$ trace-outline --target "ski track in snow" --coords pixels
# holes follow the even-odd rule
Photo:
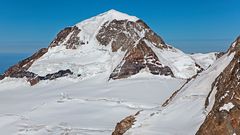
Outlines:
[[[155,112],[160,106],[172,93],[176,87],[180,88],[183,83],[185,83],[185,80],[161,77],[155,77],[144,74],[140,74],[128,79],[107,82],[102,79],[106,76],[104,74],[99,76],[99,78],[93,78],[82,80],[76,80],[69,78],[64,78],[53,81],[44,81],[33,87],[28,86],[28,84],[22,84],[22,79],[11,79],[0,84],[0,105],[2,109],[0,107],[0,131],[9,135],[13,134],[24,135],[78,135],[102,135],[111,134],[117,122],[130,115],[142,110]],[[157,95],[162,95],[161,98]]]
[[[74,98],[67,96],[69,95],[65,95],[63,96],[58,100],[57,101],[58,103],[71,102],[77,102],[81,103],[92,102],[100,102],[107,103],[112,105],[125,107],[129,109],[138,110],[152,110],[159,107],[160,105],[153,106],[149,106],[133,103],[127,101],[122,99],[106,98]]]
[[[18,131],[18,135],[27,135],[38,134],[38,132],[39,132],[51,135],[86,135],[103,134],[110,134],[112,131],[112,129],[102,129],[88,128],[72,127],[67,125],[69,124],[65,123],[59,123],[61,124],[54,126],[42,125],[38,125],[23,123],[25,124],[20,124],[19,127]]]

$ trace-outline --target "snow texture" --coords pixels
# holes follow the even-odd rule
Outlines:
[[[124,80],[120,80],[107,82],[104,78],[108,75],[103,73],[93,78],[83,79],[67,77],[62,78],[52,81],[43,81],[36,85],[31,87],[22,79],[16,79],[8,78],[0,82],[0,128],[1,134],[9,135],[13,135],[17,134],[22,135],[44,135],[49,134],[54,135],[65,134],[74,135],[78,134],[83,135],[102,135],[111,134],[117,122],[124,118],[141,110],[151,110],[158,107],[177,89],[186,81],[184,80],[167,77],[154,76],[149,74],[143,73]]]

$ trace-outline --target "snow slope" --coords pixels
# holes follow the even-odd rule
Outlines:
[[[152,43],[147,42],[150,47],[153,48],[154,51],[160,60],[163,64],[169,66],[173,72],[176,77],[181,78],[190,78],[195,75],[197,74],[198,70],[201,70],[197,67],[196,66],[196,62],[188,55],[184,53],[180,50],[173,47],[171,48],[173,49],[166,49],[160,50],[151,44]]]
[[[36,85],[31,87],[26,82],[21,79],[14,79],[8,78],[0,82],[0,134],[13,135],[17,134],[22,135],[44,135],[49,134],[54,135],[65,134],[74,135],[78,134],[83,135],[103,135],[110,134],[114,129],[116,123],[123,118],[140,110],[151,110],[161,105],[172,93],[175,89],[180,87],[186,81],[167,77],[156,77],[145,73],[141,73],[128,79],[108,82],[105,81],[106,74],[101,74],[96,77],[84,80],[65,77],[54,81],[43,81]]]
[[[154,111],[152,110],[148,110],[144,111],[137,116],[137,121],[132,129],[130,129],[125,135],[140,135],[144,134],[159,135],[159,134],[166,135],[192,135],[196,133],[200,126],[203,122],[206,116],[211,109],[211,108],[205,109],[205,101],[208,95],[211,90],[212,84],[218,76],[225,68],[230,62],[235,54],[232,54],[229,56],[226,54],[216,61],[208,70],[204,71],[197,76],[196,79],[191,80],[190,82],[186,84],[171,102],[165,107],[160,107]],[[213,98],[209,106],[212,107],[214,102]]]
[[[208,53],[202,54],[204,53],[199,53],[191,54],[190,56],[195,60],[197,64],[201,66],[202,68],[206,69],[214,63],[217,59],[216,52],[211,52],[213,53]]]

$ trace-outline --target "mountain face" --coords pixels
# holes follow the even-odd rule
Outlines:
[[[239,109],[240,103],[240,84],[239,86],[240,78],[240,70],[239,72],[240,66],[240,37],[238,37],[229,50],[229,55],[234,52],[234,57],[230,63],[216,79],[212,85],[213,87],[210,93],[209,92],[209,97],[214,93],[215,99],[214,104],[212,109],[201,126],[197,133],[197,135],[212,135],[216,134],[221,135],[235,134],[236,135],[240,134],[240,107]],[[206,106],[208,106],[209,102],[209,98],[206,101]]]
[[[240,37],[232,44],[226,53],[217,52],[205,54],[187,54],[169,45],[148,26],[141,20],[136,17],[127,15],[114,10],[109,11],[66,28],[59,32],[56,37],[47,48],[43,48],[28,58],[9,68],[0,78],[0,134],[44,135],[48,134],[55,135],[63,134],[74,135],[78,134],[99,135],[111,134],[116,135],[174,135],[178,134],[183,135],[240,135],[239,86]]]
[[[203,68],[190,56],[173,47],[168,45],[141,20],[135,17],[124,14],[114,10],[111,10],[107,12],[86,20],[75,25],[64,29],[58,33],[56,38],[51,42],[48,48],[40,49],[37,53],[13,66],[8,69],[1,78],[7,77],[20,78],[26,77],[29,82],[33,85],[39,82],[41,77],[47,78],[46,75],[58,73],[60,71],[71,70],[71,76],[85,78],[93,77],[101,73],[106,72],[108,75],[108,79],[119,79],[126,78],[141,72],[146,72],[155,75],[161,75],[185,79],[190,78],[203,70]]]

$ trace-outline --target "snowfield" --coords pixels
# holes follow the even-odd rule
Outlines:
[[[185,80],[171,78],[162,76],[163,77],[148,75],[143,73],[128,79],[107,82],[105,73],[96,77],[83,80],[66,77],[52,81],[43,81],[32,87],[22,79],[12,79],[8,78],[0,82],[0,130],[1,134],[10,135],[58,135],[62,134],[77,135],[101,135],[111,134],[117,122],[129,115],[133,114],[140,110],[152,110],[159,107],[176,89],[181,87]]]
[[[199,74],[197,78],[188,82],[166,107],[160,107],[174,92],[182,87],[187,80],[174,78],[167,76],[155,76],[145,71],[126,79],[114,80],[108,81],[109,72],[99,73],[87,78],[83,77],[77,78],[73,75],[68,77],[61,78],[51,81],[42,81],[35,86],[31,86],[23,79],[6,78],[0,82],[0,130],[1,134],[14,135],[57,135],[61,134],[78,135],[104,135],[112,133],[117,122],[130,115],[134,114],[139,111],[141,111],[137,117],[134,126],[124,134],[129,135],[139,135],[146,134],[157,135],[161,134],[166,135],[194,135],[203,121],[214,102],[214,98],[211,98],[209,107],[205,110],[204,105],[206,97],[211,89],[211,85],[214,80],[229,63],[232,60],[233,54],[229,56],[225,55],[219,59],[207,70]]]

